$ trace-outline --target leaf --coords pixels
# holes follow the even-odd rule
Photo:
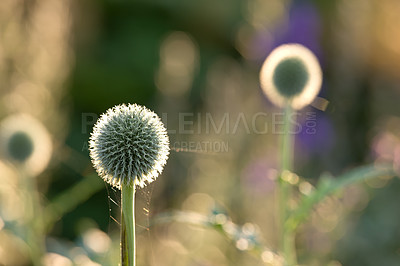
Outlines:
[[[356,168],[336,178],[335,178],[328,174],[322,175],[316,189],[310,194],[302,197],[298,208],[293,212],[285,223],[285,227],[289,230],[294,230],[303,222],[307,219],[314,206],[318,204],[328,196],[352,184],[374,178],[390,175],[395,175],[392,165],[386,164],[375,165],[369,165]]]
[[[101,182],[101,179],[95,174],[91,174],[93,175],[86,176],[80,181],[64,191],[55,198],[52,202],[48,204],[44,210],[44,219],[46,224],[45,227],[46,229],[50,229],[57,220],[65,214],[73,210],[80,204],[84,202],[97,192],[104,188],[104,182]]]

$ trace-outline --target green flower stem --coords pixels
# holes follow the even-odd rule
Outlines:
[[[292,171],[293,165],[294,140],[293,127],[291,118],[293,111],[289,104],[286,106],[284,117],[284,133],[282,139],[281,169],[279,183],[279,192],[280,196],[279,201],[280,216],[281,234],[281,250],[283,253],[286,265],[296,265],[296,260],[295,237],[292,230],[288,230],[285,225],[288,218],[289,214],[288,204],[291,198],[291,187],[289,183],[285,179],[283,175],[289,171]]]
[[[135,197],[135,185],[131,186],[127,185],[122,185],[121,188],[121,243],[121,266],[136,266],[136,255],[135,232],[135,203],[134,205]]]

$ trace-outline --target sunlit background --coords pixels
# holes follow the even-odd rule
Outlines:
[[[323,86],[317,102],[299,113],[298,121],[301,129],[296,137],[295,172],[288,181],[296,186],[299,195],[309,193],[322,173],[339,174],[352,167],[376,161],[391,161],[400,169],[400,2],[396,0],[291,1],[287,0],[152,1],[0,0],[0,265],[30,265],[37,260],[44,265],[117,265],[119,257],[119,193],[97,177],[90,161],[87,142],[95,120],[108,108],[121,103],[135,103],[147,106],[161,116],[168,129],[172,151],[163,174],[151,185],[137,192],[138,265],[172,266],[279,265],[280,259],[274,255],[278,247],[277,223],[276,180],[279,163],[279,110],[266,99],[260,88],[258,76],[262,63],[271,50],[281,44],[294,42],[302,44],[316,53],[324,72]],[[296,239],[299,261],[302,265],[358,266],[400,265],[400,183],[398,178],[380,178],[354,185],[318,205],[306,224],[300,228]],[[10,160],[8,146],[10,133],[19,132],[22,141],[29,143],[31,150],[19,150],[19,160]],[[295,199],[287,205],[296,206]]]

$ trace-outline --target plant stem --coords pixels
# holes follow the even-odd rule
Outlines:
[[[122,185],[121,188],[121,266],[136,266],[136,255],[135,232],[135,203],[134,205],[135,197],[135,185],[130,186],[128,185]]]
[[[297,265],[296,260],[295,237],[292,230],[290,230],[285,226],[287,218],[289,217],[289,213],[288,204],[291,198],[291,188],[289,183],[285,179],[284,175],[288,173],[288,171],[292,171],[293,165],[294,139],[293,127],[291,118],[293,111],[289,104],[285,109],[284,120],[284,133],[282,138],[281,169],[280,177],[279,182],[279,190],[280,196],[279,201],[281,233],[281,248],[283,255],[285,259],[285,265]]]
[[[384,176],[392,176],[396,175],[391,164],[375,164],[358,167],[342,175],[335,178],[331,177],[321,176],[320,181],[315,191],[308,195],[302,198],[299,204],[300,207],[292,213],[290,218],[286,222],[288,227],[295,229],[306,220],[309,218],[314,206],[321,202],[322,200],[347,186],[363,181]]]
[[[25,240],[29,248],[30,256],[33,266],[38,266],[42,265],[42,257],[45,252],[45,250],[42,215],[42,210],[40,202],[40,196],[35,183],[36,179],[32,177],[25,173],[25,171],[20,171],[20,178],[23,192],[24,206],[28,210],[24,212],[25,234]]]

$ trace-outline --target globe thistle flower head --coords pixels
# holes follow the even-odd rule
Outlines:
[[[0,124],[0,156],[20,168],[25,170],[30,176],[36,176],[46,168],[50,160],[52,152],[52,145],[50,136],[48,132],[41,122],[27,114],[16,114],[6,117]]]
[[[18,131],[13,134],[10,138],[8,144],[8,152],[11,157],[12,158],[18,161],[24,162],[32,153],[33,151],[33,142],[30,136],[24,132],[22,131]]]
[[[318,60],[312,52],[304,46],[297,44],[288,44],[280,46],[271,52],[265,61],[261,69],[260,76],[261,87],[266,96],[276,105],[280,107],[284,107],[288,105],[295,109],[300,109],[309,104],[315,99],[321,87],[322,81],[322,72]]]
[[[108,183],[118,188],[122,185],[139,185],[141,188],[155,180],[162,171],[169,154],[169,141],[166,129],[158,116],[153,112],[145,107],[134,104],[130,104],[126,105],[122,104],[111,108],[99,118],[93,129],[89,143],[89,150],[92,162],[98,174]]]

